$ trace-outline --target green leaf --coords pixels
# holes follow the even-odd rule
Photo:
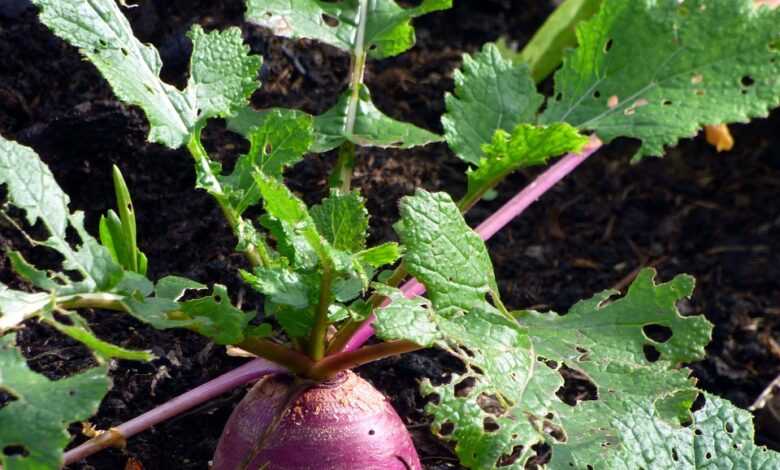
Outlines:
[[[355,256],[359,263],[370,266],[373,268],[378,268],[388,264],[392,264],[400,258],[402,254],[401,248],[396,242],[386,242],[386,243],[363,250],[355,254]]]
[[[100,402],[108,390],[110,383],[105,366],[93,368],[67,378],[51,381],[44,376],[30,370],[21,354],[13,347],[14,335],[8,335],[0,338],[0,390],[9,394],[14,399],[0,408],[0,450],[12,446],[21,446],[27,455],[10,455],[0,451],[0,462],[5,470],[50,469],[60,468],[63,463],[63,449],[69,440],[68,425],[72,422],[85,420],[96,413]]]
[[[703,408],[694,414],[694,426],[699,432],[694,431],[694,450],[688,454],[688,461],[696,463],[698,468],[780,468],[780,454],[755,445],[754,438],[753,417],[749,412],[739,409],[727,401],[711,394],[705,394],[706,400]]]
[[[4,333],[8,330],[18,327],[22,322],[31,317],[38,314],[52,302],[52,294],[42,292],[30,293],[11,289],[0,282],[0,334]]]
[[[769,109],[780,104],[780,49],[773,46],[779,38],[780,10],[755,9],[752,0],[605,0],[599,15],[578,27],[579,48],[565,57],[563,68],[555,75],[556,98],[550,100],[541,119],[543,123],[566,121],[583,130],[594,130],[605,143],[622,136],[640,139],[643,143],[634,159],[649,155],[663,155],[664,145],[674,145],[680,138],[694,136],[702,125],[748,121],[751,117],[766,116]]]
[[[336,249],[348,252],[356,252],[365,248],[369,219],[369,215],[364,205],[364,200],[357,191],[343,193],[337,190],[331,190],[330,196],[326,198],[318,205],[312,206],[309,212],[319,231],[332,246]]]
[[[27,222],[32,226],[39,220],[50,235],[42,244],[57,251],[64,257],[63,266],[65,270],[72,270],[79,273],[81,279],[68,279],[61,273],[59,284],[72,284],[70,290],[80,291],[107,290],[114,286],[121,277],[121,268],[113,262],[109,252],[87,233],[83,226],[83,213],[77,212],[71,214],[68,207],[69,199],[56,182],[48,167],[41,161],[36,153],[28,147],[0,138],[0,185],[5,184],[8,192],[7,197],[9,202],[25,212]],[[77,232],[82,244],[74,249],[66,240],[66,230],[70,226]],[[35,274],[29,269],[33,266],[26,264],[27,275],[38,276],[37,283],[41,285],[40,271]]]
[[[130,350],[104,341],[96,337],[89,327],[88,323],[81,316],[74,312],[67,313],[72,324],[65,324],[56,320],[53,316],[48,315],[44,315],[44,319],[62,333],[82,343],[100,356],[110,359],[115,358],[120,359],[140,361],[150,361],[155,359],[155,355],[147,351],[140,351]]]
[[[422,297],[407,299],[399,289],[379,284],[373,284],[376,293],[389,299],[392,303],[375,311],[376,319],[373,326],[377,337],[386,341],[401,339],[412,341],[422,346],[427,347],[433,346],[435,342],[443,338],[436,318],[429,301]]]
[[[241,275],[242,279],[254,289],[263,294],[274,303],[291,307],[295,309],[303,309],[312,305],[312,294],[317,292],[316,286],[312,286],[310,280],[300,274],[288,268],[256,268],[253,274],[242,270]]]
[[[351,94],[350,90],[345,91],[334,106],[326,112],[314,118],[316,139],[311,151],[316,152],[324,152],[337,147],[347,140],[361,146],[370,146],[386,148],[410,148],[444,140],[441,136],[407,123],[395,120],[382,113],[373,103],[368,88],[364,85],[360,85],[353,128],[349,133],[348,109],[350,104]]]
[[[523,446],[520,455],[509,468],[522,468],[534,454],[533,446],[543,441],[552,446],[552,469],[592,467],[596,469],[631,468],[680,468],[673,463],[673,449],[681,444],[673,433],[687,433],[691,439],[693,430],[683,426],[697,391],[687,371],[679,368],[679,362],[701,359],[712,326],[701,316],[680,316],[675,303],[691,294],[693,287],[692,277],[680,276],[665,284],[654,284],[652,270],[645,270],[639,275],[623,298],[608,302],[615,292],[609,291],[577,304],[565,315],[518,312],[514,326],[506,317],[478,309],[437,323],[448,342],[443,344],[466,364],[467,371],[439,387],[427,382],[422,386],[423,394],[435,394],[440,398],[425,408],[434,416],[433,429],[438,432],[447,421],[455,426],[447,438],[456,442],[456,451],[464,465],[470,468],[496,468],[502,456],[510,455],[517,446]],[[565,383],[560,370],[564,365],[595,386],[597,398],[572,404],[563,403],[556,393]],[[650,325],[669,328],[672,336],[664,341],[651,340],[642,329]],[[652,363],[645,358],[645,347],[655,347],[660,353],[660,359]],[[512,365],[523,358],[530,362]]]
[[[456,310],[469,311],[473,308],[482,308],[486,293],[497,293],[496,282],[491,262],[483,241],[464,221],[458,208],[446,193],[430,193],[419,188],[414,195],[403,198],[400,205],[401,219],[394,227],[405,247],[404,262],[409,272],[427,287],[434,307],[440,313],[446,315]]]
[[[307,248],[314,252],[322,265],[333,265],[336,254],[328,242],[318,232],[315,222],[310,215],[304,202],[294,195],[280,180],[255,171],[254,176],[263,198],[265,208],[269,215],[275,218],[281,229],[281,233],[275,233],[285,239],[295,247],[295,261],[302,267],[313,267],[309,264],[311,260],[307,259],[305,265],[300,263],[299,253],[305,253]]]
[[[448,145],[464,161],[478,165],[482,154],[481,146],[490,142],[497,129],[512,131],[519,123],[534,122],[539,108],[543,101],[543,96],[537,92],[535,84],[526,65],[522,64],[515,65],[510,61],[502,58],[495,45],[489,43],[483,47],[482,51],[474,55],[464,54],[462,67],[454,73],[455,87],[454,94],[447,94],[445,98],[447,111],[442,117],[442,123]]]
[[[114,164],[112,173],[119,216],[112,210],[100,219],[99,229],[101,244],[107,248],[115,262],[126,269],[144,275],[146,274],[147,263],[145,255],[138,249],[136,225],[134,210],[129,191],[122,175],[118,167]]]
[[[589,139],[579,134],[576,129],[566,123],[558,123],[548,126],[536,126],[528,124],[520,124],[512,130],[511,134],[501,129],[497,130],[494,135],[491,143],[483,145],[482,149],[483,155],[477,163],[477,169],[468,169],[468,189],[469,193],[480,191],[492,187],[509,174],[519,169],[531,166],[544,164],[551,158],[569,152],[579,152]]]
[[[296,110],[274,109],[262,112],[255,111],[248,107],[240,110],[236,116],[229,121],[230,128],[246,137],[251,144],[248,154],[240,156],[231,175],[219,178],[226,190],[232,205],[240,216],[247,208],[259,203],[261,195],[252,175],[258,169],[267,175],[281,179],[284,169],[300,161],[312,145],[314,137],[313,120],[310,115]]]
[[[418,6],[403,8],[391,0],[346,0],[336,3],[317,0],[247,0],[247,20],[272,30],[274,34],[286,37],[315,39],[353,53],[359,55],[367,51],[371,58],[383,58],[397,55],[412,47],[415,41],[414,31],[409,20],[413,18],[434,11],[451,8],[451,0],[423,0]]]
[[[676,310],[676,302],[691,295],[694,288],[694,280],[691,276],[681,275],[666,283],[657,285],[653,282],[654,270],[646,269],[639,273],[624,298],[607,303],[618,292],[606,291],[574,305],[566,315],[529,313],[519,318],[522,324],[528,326],[539,345],[537,351],[545,357],[564,356],[568,359],[580,357],[582,353],[578,349],[587,349],[590,355],[596,355],[614,360],[642,363],[645,358],[643,347],[647,345],[655,348],[660,354],[660,359],[677,365],[702,359],[705,353],[704,348],[709,341],[712,325],[702,316],[681,316]],[[646,327],[670,329],[672,336],[663,342],[653,340],[642,330]]]
[[[167,276],[162,278],[156,283],[155,290],[155,295],[160,298],[168,299],[173,301],[177,301],[189,290],[202,290],[206,288],[206,285],[187,278],[176,276]]]
[[[244,339],[243,332],[255,314],[243,312],[232,305],[225,286],[214,284],[212,295],[179,303],[182,312],[198,322],[191,328],[197,332],[212,339],[219,345],[238,344]]]
[[[198,25],[194,25],[188,34],[193,44],[190,75],[187,92],[195,95],[199,119],[206,119],[212,117],[229,117],[245,106],[252,94],[260,86],[256,78],[263,60],[258,56],[250,56],[248,46],[243,43],[241,29],[234,27],[221,31],[214,31],[207,33]]]
[[[543,80],[561,64],[564,52],[567,48],[576,46],[576,25],[596,14],[603,0],[566,0],[558,6],[554,12],[547,18],[541,28],[537,30],[532,39],[524,46],[522,51],[508,56],[502,52],[506,58],[528,64],[534,79],[537,83]]]
[[[76,0],[64,2],[57,0],[33,0],[41,10],[40,19],[57,35],[79,49],[92,62],[111,85],[118,98],[144,110],[151,126],[149,140],[174,148],[183,146],[199,122],[209,117],[230,115],[237,107],[245,105],[251,92],[258,86],[255,77],[260,65],[260,58],[247,56],[248,49],[242,44],[240,30],[232,28],[224,32],[205,33],[197,26],[189,33],[194,42],[190,79],[187,89],[183,91],[161,81],[159,75],[162,65],[158,51],[152,46],[144,44],[136,39],[129,24],[114,0]]]

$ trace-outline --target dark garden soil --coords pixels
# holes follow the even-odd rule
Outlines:
[[[738,144],[733,152],[718,154],[700,138],[686,141],[662,159],[649,159],[633,166],[627,163],[636,144],[625,141],[609,145],[488,243],[507,305],[566,311],[575,301],[611,287],[624,288],[639,267],[655,265],[664,281],[681,272],[694,274],[699,283],[694,298],[680,306],[685,313],[702,312],[717,326],[705,360],[692,366],[701,386],[746,407],[780,371],[780,205],[775,202],[780,189],[780,112],[768,118],[732,127]],[[245,310],[258,309],[261,299],[237,280],[236,270],[247,265],[232,249],[235,242],[213,202],[203,192],[194,190],[194,173],[188,154],[145,143],[147,128],[141,112],[119,105],[94,68],[40,25],[31,9],[13,11],[0,1],[0,134],[36,148],[72,199],[72,207],[87,212],[87,226],[95,233],[99,215],[114,205],[110,168],[115,163],[122,169],[135,199],[141,246],[150,259],[151,278],[178,273],[204,282],[225,284]],[[331,106],[344,86],[348,59],[336,50],[306,41],[294,42],[270,37],[267,32],[242,22],[241,0],[146,0],[128,11],[137,35],[161,49],[166,80],[184,84],[189,46],[183,35],[194,21],[210,28],[239,24],[254,52],[264,55],[263,88],[252,99],[257,107],[292,106],[317,114]],[[458,0],[454,9],[417,20],[418,46],[400,57],[369,65],[367,79],[378,106],[390,115],[439,132],[444,93],[453,88],[452,71],[460,64],[460,54],[505,34],[522,45],[553,8],[550,1]],[[122,315],[98,311],[87,314],[97,334],[129,348],[150,349],[160,357],[149,365],[121,361],[112,365],[113,387],[93,422],[101,429],[118,424],[242,363],[195,334],[179,331],[157,331]],[[361,149],[356,183],[368,199],[374,241],[392,239],[398,199],[418,186],[462,194],[465,186],[464,167],[442,144],[408,151]],[[146,469],[206,469],[223,424],[244,390],[239,390],[131,439],[125,451],[109,450],[70,468],[122,469],[129,461]],[[437,352],[421,352],[362,367],[360,373],[388,395],[413,432],[423,461],[429,469],[459,468],[449,448],[430,437],[416,384],[423,377],[439,377],[453,368],[453,362]],[[32,322],[17,336],[33,368],[55,378],[90,365],[86,349]],[[287,175],[291,184],[310,204],[323,196],[334,155],[311,156]],[[228,166],[245,145],[218,123],[209,127],[206,146]],[[498,199],[478,205],[468,216],[476,224],[531,180],[535,172],[516,174],[501,185]],[[57,261],[33,249],[6,223],[0,226],[1,247],[20,249],[42,265]],[[780,424],[765,415],[757,435],[760,441],[780,449]],[[21,289],[5,259],[0,257],[0,281]],[[588,390],[573,382],[566,392],[570,398]]]

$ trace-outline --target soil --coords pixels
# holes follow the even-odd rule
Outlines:
[[[664,158],[628,165],[636,143],[620,140],[602,150],[488,243],[505,301],[510,307],[566,311],[574,302],[610,287],[624,288],[638,267],[655,265],[662,280],[686,271],[698,278],[695,296],[680,306],[684,312],[703,312],[716,326],[706,359],[691,366],[702,387],[747,407],[780,372],[780,207],[774,200],[780,186],[780,111],[767,118],[732,127],[738,145],[733,151],[719,155],[700,138],[685,141]],[[217,208],[205,193],[194,190],[194,172],[188,154],[144,142],[148,128],[139,110],[118,105],[104,79],[74,50],[48,32],[19,0],[0,4],[0,134],[36,148],[72,200],[71,207],[87,212],[87,226],[95,233],[99,215],[114,205],[110,168],[115,163],[122,169],[135,200],[142,249],[149,256],[151,278],[175,273],[205,282],[225,284],[245,310],[259,309],[261,299],[237,280],[237,269],[246,266]],[[319,114],[333,104],[345,84],[348,57],[332,48],[311,42],[282,40],[243,22],[241,0],[148,0],[127,11],[137,35],[161,49],[165,79],[180,85],[186,81],[188,46],[183,34],[195,21],[209,28],[240,25],[253,51],[264,55],[263,88],[252,99],[257,107],[288,106]],[[402,56],[369,65],[367,80],[378,106],[390,115],[439,132],[444,93],[453,88],[452,75],[462,55],[503,34],[522,45],[553,8],[551,1],[461,0],[453,9],[416,20],[418,45]],[[98,335],[127,347],[153,350],[160,358],[148,364],[119,361],[111,364],[114,386],[92,422],[102,429],[123,422],[242,363],[199,336],[181,331],[158,331],[118,314],[99,311],[86,314]],[[465,189],[464,166],[442,144],[406,151],[361,149],[355,183],[368,199],[373,241],[394,239],[391,224],[397,217],[397,199],[420,186],[459,195]],[[245,390],[238,390],[129,440],[126,450],[108,450],[70,468],[206,469],[222,426]],[[391,358],[358,371],[387,395],[412,430],[423,462],[430,469],[459,468],[450,448],[431,437],[415,385],[423,377],[440,377],[458,365],[441,353],[430,351]],[[91,359],[84,347],[32,322],[17,337],[33,368],[53,378],[90,366]],[[287,175],[290,183],[310,204],[323,196],[334,155],[311,156]],[[206,133],[208,149],[227,165],[246,145],[217,122]],[[476,224],[533,178],[534,171],[517,173],[500,186],[498,199],[478,205],[467,218]],[[31,248],[11,227],[0,224],[1,247],[18,249],[43,266],[58,260]],[[780,425],[767,414],[760,421],[756,439],[780,450]],[[24,289],[3,257],[0,261],[0,282]]]

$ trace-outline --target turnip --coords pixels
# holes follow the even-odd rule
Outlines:
[[[237,275],[262,298],[262,308],[247,312],[233,304],[226,287],[216,284],[203,296],[206,285],[180,277],[146,278],[147,259],[139,249],[130,193],[118,169],[114,173],[119,214],[111,212],[101,221],[99,242],[84,227],[84,215],[70,210],[68,198],[32,149],[0,138],[0,183],[9,203],[49,238],[31,243],[58,251],[62,272],[38,269],[16,252],[9,252],[10,264],[37,292],[0,288],[0,460],[6,469],[57,467],[68,423],[90,417],[108,388],[108,359],[153,360],[150,352],[128,350],[95,337],[77,309],[94,308],[124,312],[157,328],[185,328],[260,358],[195,389],[66,453],[64,462],[73,462],[236,386],[261,378],[232,412],[214,455],[213,469],[422,469],[406,426],[383,395],[351,371],[359,365],[428,347],[440,347],[462,363],[457,372],[420,383],[433,433],[451,442],[463,466],[481,469],[526,466],[543,443],[553,450],[550,465],[556,468],[676,468],[675,462],[711,455],[711,436],[737,426],[736,411],[717,401],[691,416],[690,407],[699,391],[682,365],[702,358],[712,327],[702,316],[680,314],[675,304],[692,293],[693,279],[684,275],[658,284],[651,269],[641,270],[622,299],[609,290],[574,305],[566,315],[509,309],[503,302],[485,241],[607,142],[622,136],[641,140],[636,158],[655,154],[708,123],[747,120],[780,103],[777,23],[780,12],[754,6],[747,0],[605,0],[597,15],[578,29],[579,48],[569,53],[555,79],[555,97],[541,96],[526,64],[512,63],[492,44],[464,57],[442,118],[443,136],[392,118],[374,106],[364,75],[367,60],[391,57],[414,45],[412,18],[451,6],[450,0],[427,0],[404,7],[392,0],[247,0],[247,19],[285,37],[317,39],[343,50],[351,57],[348,85],[331,109],[317,116],[289,109],[254,110],[249,104],[263,60],[250,52],[238,28],[207,32],[196,24],[189,33],[193,43],[190,77],[184,90],[161,81],[158,50],[137,40],[115,0],[32,0],[41,10],[40,20],[90,59],[123,101],[139,106],[150,120],[149,140],[173,148],[186,147],[194,158],[197,186],[214,196],[248,264]],[[463,197],[419,189],[401,199],[396,241],[369,246],[369,216],[362,193],[351,188],[357,146],[407,148],[443,141],[469,168]],[[55,383],[30,370],[9,333],[34,317],[92,348],[98,367]],[[286,185],[284,177],[305,155],[339,149],[326,198],[310,206]],[[473,231],[462,215],[492,192],[510,173],[566,155]],[[247,153],[237,156],[229,172],[209,154],[200,137],[210,118],[219,117],[250,143]],[[567,0],[533,44],[560,58],[564,44],[549,38],[571,29],[575,11],[595,11],[594,2]],[[572,405],[559,399],[564,367],[591,381],[598,398]],[[729,449],[754,450],[743,428],[721,450],[731,466],[737,459]],[[662,342],[649,337],[644,328],[660,326],[673,332]],[[711,25],[719,24],[727,40],[712,38]],[[383,342],[363,346],[372,334]],[[656,361],[647,360],[646,350],[655,349]]]
[[[225,427],[214,457],[212,470],[259,469],[265,468],[284,470],[329,469],[401,470],[422,468],[409,434],[404,425],[386,398],[372,386],[351,371],[346,371],[329,380],[314,384],[301,383],[283,374],[266,377],[257,383],[235,409]]]

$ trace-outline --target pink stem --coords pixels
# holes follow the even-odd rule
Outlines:
[[[475,230],[483,240],[487,240],[518,216],[535,201],[599,149],[603,144],[594,134],[580,153],[576,154],[568,154],[540,175],[530,184],[479,225]],[[372,314],[368,321],[364,322],[345,345],[342,351],[352,351],[363,345],[375,333],[372,324],[375,318]],[[408,299],[425,293],[425,287],[414,278],[401,285],[401,289]]]
[[[199,386],[143,414],[112,429],[126,439],[164,421],[180,414],[221,394],[234,389],[239,386],[267,375],[287,371],[283,367],[263,359],[255,359],[229,372]],[[79,461],[103,449],[106,445],[101,443],[99,439],[92,439],[65,453],[64,458],[65,465]]]

